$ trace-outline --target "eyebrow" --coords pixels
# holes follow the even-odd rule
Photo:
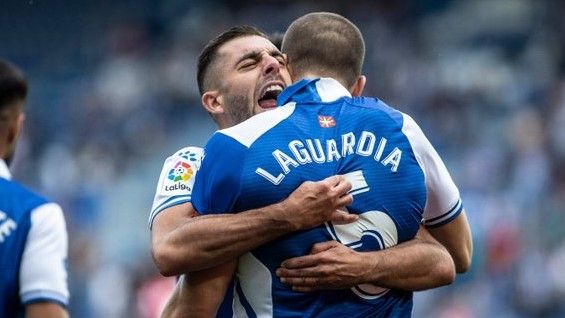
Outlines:
[[[249,59],[258,60],[261,55],[262,51],[262,50],[258,51],[252,51],[243,55],[243,56],[239,58],[235,64],[236,66],[240,64],[243,60]],[[284,56],[279,50],[275,49],[271,49],[268,53],[270,55],[274,57],[284,57]]]

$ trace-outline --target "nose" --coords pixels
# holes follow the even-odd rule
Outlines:
[[[274,57],[266,53],[265,53],[263,57],[263,75],[267,75],[274,74],[278,73],[280,70],[280,65],[278,60]]]

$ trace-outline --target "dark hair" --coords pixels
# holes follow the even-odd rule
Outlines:
[[[21,70],[11,63],[0,58],[0,112],[17,100],[24,100],[27,95],[28,86],[27,81]]]
[[[344,17],[334,13],[324,12],[308,13],[297,19],[290,25],[285,34],[282,45],[282,51],[288,55],[289,63],[295,76],[306,73],[306,71],[314,70],[323,75],[339,79],[349,86],[353,85],[361,74],[365,51],[365,45],[361,32],[353,23]]]
[[[236,38],[255,35],[267,38],[265,34],[256,28],[251,26],[244,25],[234,27],[224,32],[209,42],[204,48],[200,54],[198,59],[197,78],[198,87],[201,95],[208,89],[211,84],[211,79],[209,75],[209,69],[216,57],[217,52],[222,45]]]

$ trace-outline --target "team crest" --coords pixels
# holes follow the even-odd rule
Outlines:
[[[333,116],[326,116],[318,115],[318,120],[320,127],[325,128],[331,128],[335,126],[336,124],[336,122]]]

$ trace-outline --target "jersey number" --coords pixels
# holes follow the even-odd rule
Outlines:
[[[326,224],[328,230],[335,240],[357,251],[376,251],[396,245],[398,242],[397,228],[393,220],[384,212],[374,210],[361,213],[358,220],[356,222],[344,225]],[[373,299],[378,298],[387,293],[389,289],[376,286],[372,284],[361,284],[352,288],[353,292],[360,297],[366,299]]]

